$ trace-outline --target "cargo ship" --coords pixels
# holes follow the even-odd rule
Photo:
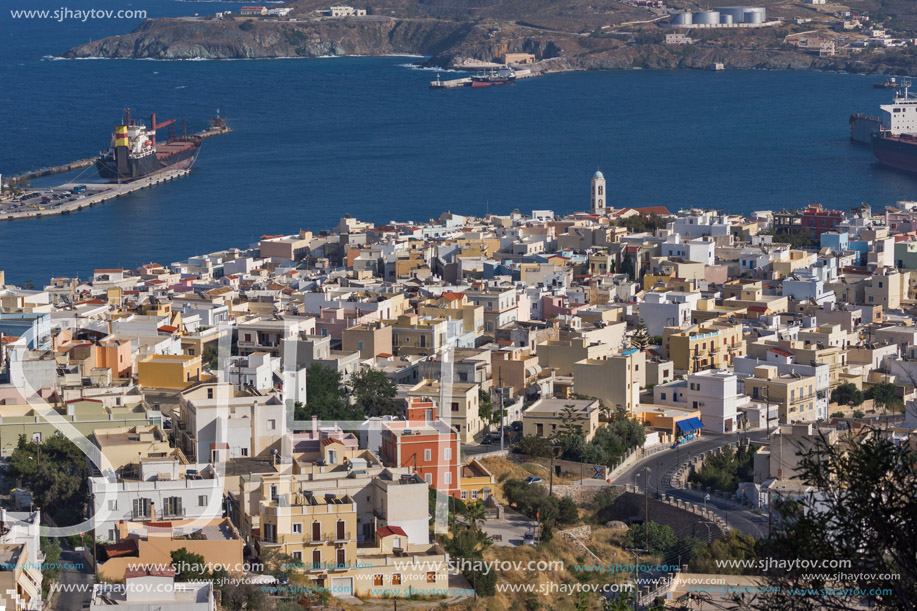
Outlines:
[[[100,177],[111,182],[126,182],[149,176],[166,170],[190,168],[195,161],[202,145],[202,138],[196,135],[188,136],[185,129],[182,136],[176,136],[171,128],[165,142],[157,142],[157,130],[174,126],[175,119],[157,123],[155,112],[151,116],[149,127],[132,119],[129,110],[126,110],[123,124],[115,126],[109,150],[101,155],[95,163]]]
[[[499,85],[510,84],[515,82],[516,78],[514,71],[506,69],[479,74],[471,77],[471,87],[485,87]]]
[[[896,89],[899,87],[899,83],[895,77],[891,77],[884,81],[874,82],[873,85],[874,88],[885,89]]]
[[[910,83],[909,79],[902,79],[901,89],[897,91],[892,104],[881,105],[882,115],[881,127],[872,135],[871,144],[873,153],[881,164],[910,173],[917,173],[917,98],[912,97],[909,92]]]

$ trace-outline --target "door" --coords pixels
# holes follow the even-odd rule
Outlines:
[[[345,521],[337,521],[337,540],[342,540],[346,539],[345,528]]]
[[[331,594],[336,597],[353,596],[353,577],[337,577],[331,579]]]
[[[321,541],[321,524],[318,522],[312,522],[312,541]]]

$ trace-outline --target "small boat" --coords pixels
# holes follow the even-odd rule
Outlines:
[[[874,82],[873,87],[880,89],[896,89],[900,86],[898,80],[897,82],[896,77],[889,77],[886,81]]]
[[[502,69],[497,71],[493,71],[476,75],[471,77],[471,85],[473,88],[509,84],[515,82],[516,78],[515,72],[510,69]]]

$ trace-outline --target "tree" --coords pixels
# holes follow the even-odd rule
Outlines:
[[[632,257],[625,254],[622,258],[621,268],[620,271],[628,276],[629,278],[634,279],[636,274],[634,261]]]
[[[485,523],[486,517],[486,509],[483,503],[479,500],[474,502],[466,504],[463,513],[472,528],[479,529],[481,524]]]
[[[183,547],[175,550],[170,553],[171,563],[176,572],[175,577],[175,582],[180,582],[201,581],[209,579],[211,575],[204,558],[202,555],[191,552]]]
[[[307,370],[307,404],[295,403],[294,408],[294,417],[298,420],[304,420],[316,415],[319,419],[328,420],[351,420],[362,419],[360,413],[345,402],[346,392],[343,385],[341,372],[314,362]]]
[[[397,390],[395,384],[385,376],[383,371],[369,367],[364,367],[351,374],[350,383],[353,393],[355,405],[367,417],[394,415],[401,411],[395,399]]]
[[[550,441],[542,437],[529,435],[522,437],[515,447],[515,451],[528,456],[549,458],[552,454],[551,444]]]
[[[854,407],[858,406],[863,403],[864,399],[863,394],[854,384],[850,383],[839,384],[832,392],[831,397],[831,402]]]
[[[10,475],[31,491],[34,504],[49,512],[60,525],[74,523],[82,516],[82,512],[88,499],[88,485],[89,469],[85,455],[75,444],[62,435],[55,434],[46,438],[43,442],[27,441],[25,435],[20,435],[16,448],[11,456],[8,468]]]
[[[898,396],[895,385],[887,382],[882,382],[872,386],[866,393],[867,397],[872,399],[876,407],[882,406],[885,413],[887,414],[889,408],[895,409],[904,404]]]
[[[501,415],[500,411],[495,409],[493,402],[489,393],[483,390],[479,389],[479,417],[490,425],[501,421]]]
[[[576,413],[576,409],[574,404],[567,404],[562,407],[559,417],[561,424],[558,433],[558,437],[576,437],[583,438],[582,426]]]
[[[642,319],[641,319],[630,339],[630,346],[639,350],[644,350],[650,344],[647,328]]]
[[[558,515],[557,520],[564,524],[575,524],[579,519],[578,507],[575,501],[569,496],[564,496],[558,503]]]
[[[44,561],[41,565],[42,581],[42,591],[45,596],[49,592],[51,584],[58,579],[60,572],[60,562],[61,548],[59,540],[55,538],[40,537],[40,549],[44,557]]]
[[[753,537],[743,534],[737,530],[731,530],[726,537],[715,540],[701,549],[699,553],[690,559],[690,571],[698,573],[738,574],[755,574],[760,572],[754,560],[758,559],[757,542]]]
[[[497,576],[495,571],[486,571],[481,562],[483,558],[483,552],[491,543],[486,534],[477,527],[467,526],[458,528],[444,543],[446,551],[455,558],[471,561],[462,563],[462,572],[466,579],[472,583],[478,595],[483,596],[491,596],[495,593]]]
[[[669,550],[678,544],[678,539],[675,534],[673,528],[669,526],[650,521],[648,524],[649,535],[648,548],[651,554],[664,554]],[[647,544],[646,523],[633,524],[628,530],[625,536],[625,547],[636,548],[641,548]]]
[[[215,343],[211,343],[206,345],[203,351],[202,360],[211,370],[216,370],[218,367],[218,348]]]
[[[764,574],[768,586],[755,596],[746,596],[740,603],[751,610],[784,609],[790,611],[815,609],[852,610],[866,607],[881,609],[913,609],[917,596],[917,474],[914,470],[914,454],[906,444],[897,444],[876,427],[869,427],[848,442],[833,444],[821,433],[807,448],[801,449],[797,472],[802,483],[817,491],[792,500],[775,500],[772,510],[776,526],[770,537],[761,544],[760,557],[772,559],[773,566]],[[840,591],[863,592],[856,597],[823,596],[822,589],[827,587]],[[823,574],[803,566],[847,566],[837,573]]]

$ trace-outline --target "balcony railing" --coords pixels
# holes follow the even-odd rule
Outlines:
[[[324,541],[348,541],[353,538],[352,533],[346,530],[343,532],[324,533]]]

